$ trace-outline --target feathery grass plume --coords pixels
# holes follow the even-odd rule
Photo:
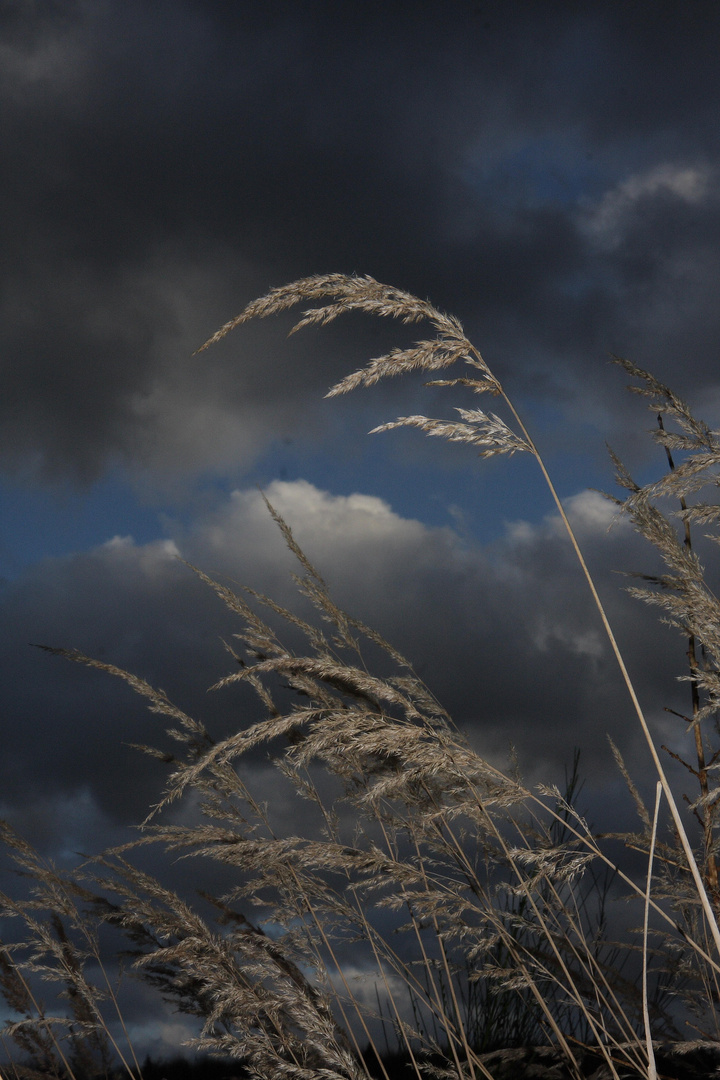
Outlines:
[[[97,922],[90,916],[95,897],[76,878],[61,874],[41,857],[5,822],[0,820],[0,842],[10,856],[16,873],[32,883],[30,895],[21,900],[0,891],[0,916],[25,925],[21,940],[0,944],[0,993],[17,1018],[6,1022],[2,1033],[13,1041],[25,1056],[22,1064],[13,1064],[13,1072],[23,1080],[33,1080],[41,1075],[74,1080],[106,1080],[117,1075],[118,1063],[131,1080],[139,1078],[140,1070],[118,1001],[116,991],[102,961]],[[67,1011],[49,1014],[37,993],[37,980],[61,987],[60,1000],[67,1002]],[[88,970],[95,967],[103,983],[102,987],[90,981]],[[127,1048],[123,1050],[112,1031],[118,1026]]]
[[[708,583],[703,565],[694,549],[691,525],[702,527],[705,540],[720,543],[720,506],[707,500],[688,502],[705,491],[716,498],[720,479],[720,435],[695,417],[687,404],[652,375],[623,358],[613,358],[635,381],[628,388],[645,399],[658,421],[652,437],[664,448],[669,469],[660,479],[641,486],[636,483],[621,461],[611,452],[619,485],[629,493],[623,500],[608,495],[631,520],[636,530],[653,545],[665,564],[666,573],[654,575],[636,573],[629,575],[644,582],[627,590],[646,603],[658,606],[665,612],[663,621],[680,630],[686,640],[691,708],[688,716],[672,712],[685,723],[694,753],[694,761],[663,748],[694,777],[699,791],[688,801],[703,834],[702,871],[713,903],[720,908],[718,869],[720,788],[715,780],[720,760],[720,728],[717,721],[720,702],[720,602]],[[658,851],[666,869],[664,888],[675,900],[690,923],[697,924],[697,902],[684,874],[678,872],[678,850],[665,846]],[[704,991],[715,1000],[719,999],[716,975],[701,967],[700,973],[705,982]],[[644,842],[636,836],[633,841],[638,847]]]
[[[477,410],[459,410],[466,424],[450,423],[421,416],[402,417],[373,429],[377,432],[401,426],[417,427],[429,434],[481,447],[481,456],[526,451],[534,455],[565,527],[589,587],[642,730],[678,834],[683,853],[716,953],[720,955],[720,926],[679,809],[638,697],[584,557],[542,458],[509,397],[475,346],[467,339],[459,321],[411,295],[370,278],[333,274],[306,278],[276,289],[247,305],[239,316],[227,323],[202,346],[200,352],[249,319],[269,317],[305,301],[331,301],[305,310],[291,333],[309,325],[324,325],[352,309],[409,322],[427,320],[437,333],[435,339],[419,341],[412,349],[396,350],[371,360],[365,367],[335,384],[328,393],[330,397],[372,384],[385,377],[415,370],[437,371],[461,362],[471,368],[474,376],[430,381],[428,385],[467,388],[476,393],[488,392],[503,399],[517,430],[513,431],[500,417]],[[682,433],[663,436],[667,447],[695,451],[693,458],[665,479],[663,493],[696,491],[704,470],[713,466],[718,444],[706,426],[695,421],[686,407],[665,386],[646,378],[647,385],[638,391],[661,398],[660,411],[677,418]],[[697,580],[691,553],[675,556],[678,571],[689,580]],[[693,674],[699,686],[712,695],[715,685],[702,670]],[[714,520],[712,507],[703,508],[703,520]],[[695,621],[700,620],[707,606],[693,608]],[[671,550],[670,535],[656,538]],[[628,370],[645,378],[645,373],[627,364]],[[715,635],[720,637],[720,622],[715,615]],[[712,636],[712,626],[703,624],[704,631]],[[634,505],[640,509],[639,495]],[[680,613],[686,609],[681,600]]]
[[[65,655],[123,678],[175,725],[168,731],[179,751],[150,750],[172,764],[165,795],[133,846],[161,842],[169,851],[222,862],[230,874],[229,892],[215,903],[228,928],[218,933],[184,901],[126,862],[126,848],[104,856],[102,885],[116,894],[104,917],[127,930],[139,948],[135,965],[156,986],[203,1021],[196,1045],[239,1058],[257,1076],[362,1078],[384,1068],[377,1030],[388,1025],[417,1076],[432,1075],[444,1059],[447,1075],[493,1077],[485,1058],[493,1049],[470,1013],[479,995],[484,1009],[509,1010],[519,1040],[551,1044],[575,1080],[584,1076],[583,1057],[593,1053],[613,1075],[645,1075],[647,1063],[642,1038],[642,996],[605,933],[602,897],[582,880],[595,863],[611,865],[572,802],[573,780],[566,796],[553,787],[534,793],[478,756],[398,652],[334,603],[322,579],[298,547],[288,526],[272,511],[301,566],[295,581],[331,632],[320,629],[248,588],[244,597],[198,572],[242,622],[231,652],[238,666],[216,689],[246,682],[256,690],[267,717],[215,743],[200,721],[188,717],[149,685],[113,667],[68,651]],[[313,835],[287,836],[253,784],[253,770],[244,760],[263,746],[287,783],[317,811]],[[165,824],[154,815],[187,793],[203,816],[189,824]],[[290,650],[255,608],[259,605],[300,631],[308,651]],[[654,1033],[677,1039],[675,1021],[659,999],[649,1004]],[[395,668],[395,674],[374,676],[367,655],[380,649]],[[378,1010],[368,1006],[364,987],[370,977],[382,1003]],[[652,911],[674,929],[674,922],[651,900]],[[345,972],[349,961],[362,975],[358,982]],[[624,878],[640,900],[645,890]]]
[[[691,523],[695,522],[710,530],[704,538],[719,542],[720,507],[705,502],[688,505],[687,498],[707,487],[717,488],[720,483],[720,436],[694,418],[687,405],[648,373],[619,358],[616,362],[645,384],[629,388],[650,398],[649,406],[657,415],[659,423],[653,437],[665,447],[670,471],[656,482],[640,487],[613,453],[619,484],[631,493],[625,500],[613,499],[631,519],[636,530],[649,540],[660,554],[669,572],[662,575],[633,574],[646,585],[628,590],[645,602],[665,608],[666,621],[679,629],[687,638],[692,717],[684,717],[694,740],[698,768],[691,768],[699,783],[701,796],[694,806],[704,823],[708,863],[705,871],[716,902],[720,902],[713,848],[714,813],[720,789],[710,790],[708,773],[713,771],[719,752],[707,747],[703,735],[717,714],[720,694],[720,603],[706,580],[705,571],[692,545]],[[674,513],[665,513],[657,503],[665,499],[676,500],[679,510]],[[676,423],[680,432],[665,429],[663,415]],[[671,451],[676,450],[686,455],[677,466]],[[682,538],[671,518],[681,521]],[[706,760],[708,748],[712,756]]]
[[[510,425],[493,413],[460,408],[457,423],[407,415],[374,430],[406,426],[474,446],[481,456],[530,452],[538,462],[581,563],[644,731],[677,829],[679,848],[657,840],[654,857],[669,870],[665,885],[636,883],[616,867],[575,806],[576,771],[563,792],[548,786],[532,790],[478,755],[403,657],[375,631],[339,608],[279,513],[267,506],[299,564],[296,586],[316,611],[308,620],[250,588],[235,590],[192,568],[239,620],[229,649],[233,667],[214,689],[231,693],[244,682],[256,693],[263,714],[217,742],[203,724],[141,678],[72,650],[48,650],[122,678],[166,721],[174,749],[142,747],[170,766],[166,788],[136,841],[106,853],[84,869],[93,887],[68,884],[7,829],[2,838],[41,889],[28,903],[2,897],[6,914],[22,918],[29,929],[27,969],[9,952],[0,955],[0,988],[29,1021],[32,989],[22,973],[60,975],[71,991],[72,1015],[49,1023],[44,1011],[19,1028],[55,1063],[63,1025],[88,1036],[99,1029],[98,993],[83,975],[86,958],[99,962],[94,937],[75,943],[82,928],[77,901],[129,937],[135,971],[199,1024],[191,1044],[239,1060],[253,1077],[295,1080],[391,1080],[380,1046],[394,1043],[411,1076],[502,1079],[510,1075],[630,1078],[662,1073],[661,1039],[679,1044],[674,982],[665,983],[665,969],[700,972],[704,996],[695,995],[699,1026],[713,1022],[716,992],[718,928],[705,887],[707,852],[699,869],[652,738],[587,567],[540,455],[499,382],[454,319],[413,296],[368,279],[334,275],[304,279],[254,302],[206,345],[250,318],[271,315],[303,301],[329,301],[306,311],[295,327],[326,324],[351,309],[431,325],[436,336],[377,358],[333,387],[330,397],[408,370],[441,371],[461,361],[472,374],[430,383],[500,397],[510,413]],[[701,608],[701,570],[687,544],[671,544],[671,528],[647,510],[651,497],[620,472],[631,493],[627,506],[668,549],[671,572],[685,588],[670,614],[698,643],[720,630],[710,600]],[[191,903],[130,863],[129,851],[157,843],[176,856],[221,863],[228,880],[224,895]],[[665,433],[667,449],[696,453],[695,466],[681,462],[660,494],[684,498],[715,452],[711,434],[662,386],[663,415],[677,419],[682,434]],[[644,944],[636,950],[608,939],[602,870],[613,873],[646,914]],[[254,767],[260,752],[285,792],[304,802],[307,833],[289,834],[281,812],[264,801],[266,786]],[[691,722],[696,732],[718,694],[715,655],[708,644],[711,663],[698,659],[690,681],[705,698]],[[714,509],[682,505],[680,513],[703,524],[717,520]],[[702,789],[695,812],[713,821],[715,791]],[[46,1071],[73,1080],[69,1055]],[[650,820],[638,797],[643,826],[636,845],[647,846]],[[648,972],[648,958],[652,933],[657,971]],[[278,626],[291,630],[292,648]]]

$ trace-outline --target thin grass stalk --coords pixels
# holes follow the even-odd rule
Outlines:
[[[657,1073],[650,1022],[648,1003],[648,982],[647,978],[648,962],[648,947],[649,903],[652,881],[653,859],[654,855],[660,805],[662,793],[662,784],[658,781],[656,788],[656,795],[648,861],[646,893],[644,909],[642,966],[642,985],[643,1019],[645,1031],[648,1060],[648,1080],[657,1080]]]
[[[615,1075],[615,1071],[609,1058],[606,1054],[604,1044],[598,1033],[594,1019],[587,1009],[583,996],[576,987],[574,979],[566,964],[563,956],[557,946],[546,921],[536,902],[531,890],[525,884],[523,876],[509,850],[505,847],[504,853],[509,862],[521,885],[525,885],[524,891],[532,908],[539,925],[543,931],[567,982],[559,984],[575,1001],[580,1008],[594,1033],[600,1047]],[[552,1018],[551,1022],[554,1031],[567,1057],[579,1074],[579,1066],[562,1031]],[[538,1000],[545,1001],[539,991],[535,989],[535,980],[532,980],[532,986]],[[552,1016],[548,1009],[545,1015]],[[500,842],[504,845],[504,841],[499,836]],[[547,975],[552,974],[545,968]]]
[[[646,719],[611,626],[574,532],[544,462],[526,428],[505,392],[500,391],[528,443],[531,447],[562,520],[590,590],[640,724],[677,830],[717,951],[720,957],[720,931],[715,912],[707,894],[705,883],[699,869],[674,796],[658,753]]]
[[[460,1008],[455,991],[446,952],[436,917],[433,916],[435,935],[439,945],[444,968],[453,1001],[458,1035],[442,1004],[437,986],[432,973],[433,966],[430,962],[411,903],[406,899],[411,921],[420,950],[424,966],[435,1000],[435,1015],[440,1020],[460,1075],[462,1073],[455,1045],[456,1039],[463,1046],[473,1078],[475,1064],[488,1080],[493,1080],[482,1062],[469,1046]],[[415,848],[425,885],[426,894],[433,895],[425,874],[425,864],[415,837]],[[380,818],[379,823],[389,854],[393,855],[392,845],[384,823]],[[405,888],[401,884],[401,895],[406,896]]]
[[[434,998],[435,1012],[436,1018],[440,1019],[450,1044],[455,1037],[455,1034],[443,1007],[433,973],[433,967],[430,962],[415,914],[411,904],[407,898],[405,886],[401,883],[401,894],[404,898],[410,917],[414,932],[421,954],[424,970]],[[392,852],[392,846],[384,822],[380,819],[380,826],[388,851]],[[409,1040],[404,1035],[407,1048],[412,1058],[414,1066],[417,1068]],[[493,1080],[482,1063],[478,1062],[487,1080]],[[412,993],[412,987],[403,971],[408,988]],[[417,985],[416,993],[421,984],[415,979]],[[404,963],[402,969],[407,969]],[[396,1009],[396,1016],[400,1019]],[[373,943],[373,950],[375,953],[375,947]]]
[[[475,1071],[472,1059],[472,1054],[467,1039],[467,1034],[464,1027],[453,980],[442,935],[435,915],[433,915],[433,924],[437,941],[439,946],[444,970],[455,1013],[457,1027],[460,1033],[460,1039],[470,1068],[472,1080],[475,1078]],[[416,850],[426,891],[430,895],[431,891],[426,877],[425,862],[420,854],[416,841]],[[462,1070],[457,1053],[454,1042],[451,1042],[451,1048],[458,1072],[460,1078],[462,1075]]]
[[[376,965],[386,991],[387,999],[394,1014],[397,1029],[401,1034],[413,1067],[418,1078],[421,1074],[410,1042],[407,1037],[406,1025],[401,1016],[392,990],[387,978],[384,965],[377,948],[376,936],[356,895],[353,896],[359,919],[364,924],[366,936],[374,955]],[[353,1026],[349,1024],[342,1001],[336,997],[337,1005],[341,1010],[346,1027],[354,1043],[357,1053],[365,1068],[364,1056],[353,1034]],[[383,1073],[387,1077],[387,1072],[377,1049],[371,1040],[370,1044]],[[320,802],[320,808],[329,831],[331,826],[327,809],[324,803]],[[277,522],[278,516],[267,499],[264,500]],[[386,837],[389,850],[390,846],[383,824],[381,823],[383,833]],[[336,970],[340,973],[340,963],[335,959]],[[355,1003],[356,1015],[360,1013],[359,1006]]]
[[[635,1037],[635,1031],[618,998],[612,988],[602,967],[591,953],[581,954],[571,941],[570,946],[582,970],[586,973],[595,993],[598,1012],[596,1023],[601,1026],[606,1041],[613,1041],[617,1043],[617,1038],[607,1028],[603,1019],[603,1009],[610,1013],[620,1029],[620,1036],[630,1043]],[[583,940],[582,929],[580,919],[575,923],[571,914],[565,909],[571,929],[579,939]],[[548,880],[548,884],[560,905],[561,900],[552,881]]]
[[[316,928],[347,993],[371,1048],[386,1080],[390,1080],[386,1070],[380,1053],[365,1021],[363,1010],[349,986],[340,962],[309,898],[302,887],[295,871],[292,868],[292,875],[305,902],[306,910],[310,913]],[[367,1070],[363,1054],[353,1033],[353,1025],[349,1024],[348,1030],[363,1066]]]
[[[558,933],[562,934],[581,970],[586,976],[593,989],[598,1010],[598,1014],[592,1023],[600,1025],[607,1041],[612,1041],[619,1046],[618,1038],[607,1029],[603,1017],[605,1012],[610,1014],[618,1026],[620,1037],[631,1043],[635,1037],[635,1031],[626,1013],[613,989],[608,982],[602,966],[587,948],[582,953],[575,944],[574,939],[585,942],[581,916],[578,910],[574,891],[571,891],[575,913],[569,909],[558,892],[553,879],[548,875],[546,879],[546,885],[555,900],[556,909],[567,921],[569,932],[557,921]],[[602,1045],[603,1040],[598,1038],[598,1042]]]
[[[294,871],[293,876],[300,894],[304,899],[304,910],[309,911],[338,975],[341,980],[363,1029],[385,1079],[389,1080],[382,1058],[368,1027],[365,1022],[363,1011],[355,996],[350,988],[340,963],[311,902]],[[359,903],[355,897],[355,905],[366,936],[371,948],[399,1026],[404,1033],[405,1026],[395,1002],[394,996],[388,983],[377,947],[377,935]],[[342,1012],[347,1029],[363,1067],[367,1068],[364,1058],[364,1054],[355,1038],[353,1025],[349,1023],[342,999],[336,995],[336,1001]],[[408,970],[393,951],[396,971],[407,981]],[[405,1039],[408,1051],[418,1076],[421,1076],[409,1042]],[[384,953],[388,953],[388,945],[383,941]],[[318,962],[323,965],[322,959],[318,953]],[[396,964],[402,964],[402,971]]]
[[[470,1048],[463,1027],[459,1006],[455,998],[455,1010],[459,1035],[443,1004],[432,973],[433,966],[427,954],[419,927],[411,905],[407,902],[408,910],[421,953],[425,971],[432,987],[432,995],[429,1001],[426,991],[413,973],[383,938],[378,939],[382,942],[384,958],[391,960],[393,968],[411,990],[414,984],[415,991],[439,1022],[446,1035],[458,1068],[460,1064],[455,1049],[456,1044],[461,1045],[469,1055],[470,1065],[474,1062],[488,1079],[492,1080],[484,1065]],[[399,1024],[405,1028],[391,990],[384,975],[384,969],[377,946],[378,936],[377,932],[368,921],[362,908],[358,906],[359,913],[379,969],[391,998],[396,1018]],[[435,932],[446,966],[447,961],[439,929],[436,922]],[[389,852],[392,857],[392,846],[383,823],[380,819],[379,824],[385,837]],[[426,890],[428,895],[432,895],[429,885],[426,880]],[[420,864],[424,872],[424,864],[418,850]],[[446,977],[450,979],[449,967],[446,967]],[[405,887],[401,885],[401,895],[405,895]],[[411,1045],[406,1041],[407,1047],[412,1056]]]
[[[349,986],[340,962],[311,901],[294,867],[290,866],[291,876],[295,884],[296,894],[300,902],[297,906],[298,914],[302,919],[307,911],[312,919],[334,967],[343,984],[349,1000],[361,1025],[373,1053],[386,1080],[390,1080],[386,1070],[379,1050],[365,1021],[363,1010]],[[347,1033],[352,1042],[359,1061],[368,1073],[363,1050],[361,1049],[354,1032],[354,1025],[349,1022],[342,998],[335,993],[335,1000],[342,1013]],[[323,969],[326,965],[311,935],[308,940],[316,955],[319,968]],[[281,1028],[277,1033],[282,1034]]]
[[[373,934],[369,939],[378,971],[382,980],[386,995],[386,1000],[389,1004],[395,1019],[395,1028],[400,1034],[411,1061],[414,1072],[420,1080],[421,1074],[411,1043],[407,1036],[406,1025],[401,1016],[396,1000],[385,971],[385,966],[378,952]],[[385,1025],[380,1004],[379,995],[376,989],[380,1019],[385,1033]],[[386,1048],[388,1048],[387,1037],[386,1038]]]
[[[528,986],[539,1004],[563,1049],[568,1055],[572,1064],[579,1070],[579,1066],[573,1056],[568,1044],[564,1043],[564,1038],[544,1000],[529,969],[526,965],[512,935],[508,933],[501,920],[496,919],[494,908],[484,893],[476,878],[472,887],[479,898],[483,900],[485,915],[489,920],[513,958],[518,970],[522,972]],[[454,856],[464,863],[469,877],[474,878],[474,870],[468,860],[465,852],[450,826],[445,821],[445,828],[451,840]],[[447,979],[451,989],[456,1016],[460,1016],[446,954],[436,920],[435,929],[441,949]],[[440,1018],[446,1033],[454,1038],[457,1038],[448,1026],[448,1018],[438,997],[436,997]],[[429,974],[432,967],[422,945],[421,949],[426,968]],[[424,863],[418,849],[416,849],[423,876],[425,876]],[[515,866],[517,878],[524,885],[524,879]],[[482,1067],[482,1062],[473,1054],[474,1061]],[[430,894],[430,887],[425,877],[426,891]],[[463,1045],[467,1050],[467,1040]]]
[[[77,924],[102,975],[105,987],[120,1025],[132,1058],[136,1072],[134,1072],[121,1048],[101,1015],[100,1018],[103,1028],[123,1067],[131,1080],[137,1080],[141,1075],[141,1068],[134,1050],[134,1046],[126,1025],[124,1017],[95,939],[91,933],[85,920],[79,919]],[[59,882],[60,886],[65,893],[70,904],[74,903],[63,883]]]
[[[111,1000],[122,1031],[130,1051],[136,1072],[134,1073],[125,1056],[108,1028],[106,1030],[112,1044],[119,1056],[121,1063],[132,1080],[138,1080],[143,1074],[135,1052],[134,1046],[127,1028],[125,1019],[101,958],[98,953],[95,958],[103,975],[104,982]]]
[[[584,996],[580,989],[576,987],[574,979],[555,944],[555,939],[537,905],[523,873],[489,815],[485,815],[506,858],[532,907],[545,936],[556,956],[566,979],[558,983],[557,976],[545,966],[546,976],[568,994],[572,987],[572,996],[595,1035],[597,1042],[613,1075],[617,1078],[617,1073],[612,1055],[605,1049],[605,1042],[601,1036],[598,1021],[587,1009]],[[606,1003],[621,1031],[626,1024],[625,1034],[632,1049],[635,1039],[635,1032],[613,992],[611,996],[618,1008],[614,1009]],[[453,848],[458,859],[464,862],[469,873],[473,871],[462,846],[449,825],[445,823],[446,830],[453,843]],[[581,956],[566,933],[564,939],[584,971],[588,971]],[[569,823],[555,814],[556,820],[563,823],[579,840],[586,841],[587,838],[577,833]],[[543,1005],[544,999],[536,992],[535,981],[525,967],[529,983],[532,987],[538,1001]],[[627,1059],[627,1048],[621,1046],[616,1036],[609,1036],[619,1052]],[[599,992],[597,977],[593,978],[592,974],[588,972],[597,992]],[[554,891],[560,903],[560,899],[554,888],[553,881],[547,878],[549,887]],[[515,942],[508,937],[507,943],[515,953]],[[602,1022],[600,1013],[600,1021],[604,1034],[609,1035]],[[578,937],[582,939],[582,930],[576,926]],[[519,956],[516,952],[516,963],[522,966]],[[539,802],[545,811],[549,810],[545,803]],[[616,869],[610,861],[605,859],[610,868]],[[561,1043],[564,1051],[570,1045]],[[478,794],[478,805],[482,808],[482,803]],[[520,832],[523,842],[527,843],[525,836]],[[600,855],[600,850],[593,847],[593,851]],[[675,929],[677,925],[668,919]],[[634,886],[639,895],[641,891]],[[630,884],[634,884],[621,875]],[[601,968],[597,972],[602,975]],[[640,1067],[639,1062],[634,1063]],[[537,958],[533,956],[535,963]]]
[[[390,961],[395,971],[405,982],[410,992],[415,994],[445,1033],[449,1043],[461,1044],[462,1040],[457,1031],[443,1004],[441,994],[432,973],[433,965],[427,953],[416,917],[408,900],[407,902],[408,910],[421,954],[423,969],[428,980],[429,987],[423,986],[413,972],[384,939],[380,938],[383,946],[383,956]],[[375,957],[379,957],[377,946],[377,932],[368,924],[368,935]],[[400,895],[405,896],[405,888],[401,885]],[[474,1056],[475,1064],[481,1064],[475,1055]]]
[[[566,968],[534,899],[517,864],[513,858],[502,836],[491,817],[486,812],[480,802],[479,807],[485,815],[488,824],[491,829],[526,896],[540,925],[543,929],[561,967],[565,972],[569,985],[573,984],[572,978]],[[530,989],[536,999],[578,1079],[582,1080],[579,1065],[570,1047],[529,971],[525,968]],[[461,844],[448,824],[446,822],[445,827],[452,841],[452,845],[457,857],[465,864],[470,872],[474,873]]]
[[[87,917],[82,914],[76,902],[78,896],[87,898],[87,894],[77,883],[73,882],[74,893],[54,868],[30,848],[28,844],[14,833],[6,823],[0,823],[3,839],[11,849],[16,863],[43,885],[42,900],[50,907],[56,903],[84,941],[88,952],[100,970],[106,990],[120,1025],[136,1071],[131,1066],[106,1021],[77,961],[71,962],[69,952],[63,951],[63,965],[68,983],[76,986],[98,1029],[103,1031],[131,1080],[136,1080],[142,1073],[116,994],[100,953],[97,937],[92,931]],[[10,904],[16,913],[23,918],[34,934],[36,941],[40,941],[39,926],[19,904]],[[7,955],[24,987],[31,994],[27,981],[5,948]],[[33,997],[33,1006],[38,1007]]]
[[[63,1065],[67,1071],[68,1077],[72,1080],[77,1080],[73,1070],[61,1047],[60,1042],[55,1033],[54,1027],[49,1022],[45,1016],[44,1011],[37,1000],[29,984],[18,966],[14,965],[18,977],[29,999],[36,1011],[39,1023],[43,1026],[50,1038]]]
[[[554,885],[552,878],[547,877],[547,885],[554,897],[558,908],[568,920],[569,932],[558,923],[558,931],[564,938],[581,971],[585,973],[594,991],[598,1013],[597,1018],[587,1011],[584,1005],[584,996],[579,987],[575,992],[576,1000],[597,1040],[599,1046],[604,1046],[606,1042],[612,1042],[619,1050],[621,1045],[618,1037],[610,1032],[606,1025],[603,1017],[605,1012],[609,1013],[618,1026],[620,1038],[624,1038],[626,1042],[632,1043],[636,1034],[621,1004],[609,984],[602,968],[589,951],[580,952],[573,940],[573,933],[578,940],[583,941],[584,936],[579,919],[575,922],[573,915],[567,908]],[[557,983],[557,977],[546,967],[545,969],[549,978]],[[564,983],[558,983],[562,989],[567,989]],[[609,996],[605,997],[604,987]]]
[[[528,901],[565,977],[565,982],[559,984],[566,993],[571,993],[594,1033],[598,1042],[614,1075],[615,1071],[612,1061],[605,1051],[603,1042],[596,1027],[595,1020],[588,1011],[582,994],[575,984],[573,977],[556,945],[554,937],[539,908],[524,875],[492,818],[486,811],[478,796],[478,805],[503,852],[504,857],[511,868]],[[450,825],[446,821],[445,828],[451,840],[456,858],[463,864],[470,875],[474,875],[474,871],[460,842]],[[557,1025],[553,1024],[553,1029],[560,1038],[560,1045],[579,1073],[579,1067],[569,1046]],[[535,985],[535,981],[527,972],[537,1000],[544,1000]],[[557,983],[557,978],[546,969],[548,976]],[[621,1016],[625,1019],[621,1010]]]
[[[690,679],[693,731],[698,768],[697,775],[702,797],[705,801],[702,823],[705,845],[706,873],[711,892],[716,904],[720,904],[720,885],[716,860],[713,849],[712,808],[707,801],[709,793],[707,766],[701,728],[698,717],[700,710],[700,696],[698,682],[699,667],[697,653],[696,635],[691,631],[687,638],[688,644],[687,653],[690,670]],[[684,545],[687,551],[692,551],[692,536],[690,520],[687,514],[687,505],[685,497],[681,495],[679,501],[683,515],[684,537]],[[670,447],[665,443],[665,450],[670,472],[675,472],[675,464]],[[659,431],[665,431],[662,413],[657,416]]]

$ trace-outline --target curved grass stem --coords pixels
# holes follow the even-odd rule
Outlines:
[[[514,406],[504,390],[500,387],[500,393],[529,446],[539,466],[567,533],[589,588],[645,738],[664,794],[668,805],[716,947],[720,956],[720,928],[677,805],[648,724],[623,657],[605,610],[575,534],[550,475],[536,446]]]

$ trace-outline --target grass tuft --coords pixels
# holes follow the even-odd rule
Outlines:
[[[377,433],[405,426],[472,447],[483,457],[524,452],[533,455],[566,528],[622,674],[657,773],[658,799],[652,816],[614,748],[636,804],[641,827],[621,837],[647,856],[647,872],[636,880],[623,871],[578,811],[578,758],[563,792],[547,785],[532,789],[477,754],[404,657],[372,629],[338,607],[281,515],[267,505],[297,563],[296,585],[316,613],[309,621],[250,588],[237,591],[192,568],[237,619],[230,672],[213,689],[227,694],[244,682],[256,692],[263,717],[220,740],[148,683],[113,666],[68,650],[49,650],[123,679],[169,722],[171,748],[142,748],[170,764],[166,787],[136,840],[87,862],[71,880],[48,867],[7,827],[1,838],[34,890],[23,902],[0,895],[2,915],[22,921],[26,935],[0,952],[0,990],[17,1017],[6,1029],[30,1063],[12,1067],[20,1079],[105,1076],[119,1059],[135,1078],[138,1064],[113,1033],[120,1025],[100,1005],[116,1001],[109,979],[102,990],[85,975],[88,963],[100,967],[100,936],[109,927],[124,933],[134,973],[197,1022],[192,1046],[233,1059],[253,1077],[340,1080],[395,1076],[474,1078],[699,1076],[718,1044],[718,808],[720,792],[714,781],[720,758],[715,720],[720,699],[720,609],[692,543],[691,527],[718,530],[719,506],[694,496],[719,483],[720,441],[667,387],[627,361],[619,361],[660,420],[654,436],[667,455],[668,471],[662,480],[640,487],[616,457],[617,479],[626,496],[614,501],[665,560],[666,572],[631,588],[643,601],[659,606],[688,642],[692,760],[683,762],[699,788],[688,812],[681,811],[585,560],[539,452],[507,394],[457,320],[412,295],[371,279],[336,274],[302,279],[255,300],[204,344],[203,350],[245,322],[309,303],[293,330],[327,324],[350,310],[429,326],[433,333],[410,348],[393,349],[331,387],[330,398],[411,371],[440,372],[460,363],[468,373],[428,384],[497,397],[507,416],[454,405],[459,421],[409,415],[378,425]],[[132,856],[151,844],[176,857],[222,866],[228,884],[225,893],[189,902],[137,867]],[[316,826],[306,835],[290,835],[264,798],[252,766],[260,750],[277,771],[279,783],[314,810]],[[610,938],[608,907],[619,886],[636,903],[642,944]],[[34,991],[38,975],[64,984],[69,1009],[49,1016]],[[661,841],[657,822],[661,792],[672,818],[675,839]],[[698,1038],[685,1039],[691,1014]],[[167,814],[179,802],[184,814]]]

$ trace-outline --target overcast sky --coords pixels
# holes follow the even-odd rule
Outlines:
[[[425,440],[417,431],[366,435],[374,425],[408,411],[450,417],[458,396],[401,381],[336,400],[323,399],[332,382],[391,345],[414,341],[416,330],[359,319],[287,338],[287,319],[242,327],[215,349],[192,355],[214,330],[271,287],[314,273],[370,274],[457,315],[527,420],[566,500],[659,738],[682,752],[684,734],[662,709],[686,710],[682,644],[625,594],[617,571],[655,568],[655,560],[594,489],[613,486],[606,439],[643,478],[663,466],[645,433],[653,421],[607,358],[617,352],[654,371],[717,425],[720,420],[720,65],[720,11],[714,3],[562,2],[213,2],[209,0],[8,0],[0,6],[0,273],[0,456],[3,694],[0,811],[60,860],[121,838],[158,794],[163,772],[123,744],[152,740],[157,723],[122,685],[29,648],[28,642],[75,647],[146,677],[223,732],[239,722],[230,692],[208,698],[204,689],[228,669],[220,640],[233,621],[176,556],[291,600],[290,560],[256,488],[264,488],[344,604],[393,640],[483,751],[504,762],[512,743],[528,775],[560,782],[575,745],[583,748],[588,804],[599,814],[622,791],[605,740],[611,732],[641,775],[648,765],[622,686],[537,469],[529,457],[483,462],[469,448]]]

